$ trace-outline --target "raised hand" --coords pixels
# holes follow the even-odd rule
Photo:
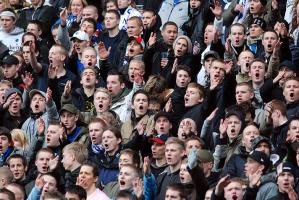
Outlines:
[[[145,125],[143,121],[144,120],[140,120],[136,126],[137,131],[139,135],[143,135],[145,131]]]
[[[46,95],[46,103],[49,104],[52,100],[52,90],[49,88],[47,88]]]
[[[107,60],[110,54],[111,48],[110,46],[107,51],[107,48],[106,50],[104,43],[102,42],[100,42],[98,48],[99,55],[100,59],[105,60]]]
[[[141,178],[137,177],[133,182],[133,190],[136,196],[137,200],[142,200],[143,198],[142,199],[143,195],[143,182]]]
[[[231,45],[231,39],[229,38],[227,38],[225,45],[225,52],[226,50],[227,54],[232,55],[233,51]]]
[[[260,184],[260,180],[262,175],[262,171],[263,170],[259,169],[258,170],[253,173],[254,174],[250,174],[248,175],[249,183],[249,187],[254,188],[259,186]]]
[[[176,72],[177,71],[178,63],[178,58],[175,58],[171,72],[172,74]]]
[[[200,45],[197,40],[196,42],[195,40],[193,47],[193,55],[198,55],[200,52]]]
[[[45,124],[44,120],[40,117],[37,122],[37,130],[38,136],[43,136],[44,134],[45,128]]]
[[[230,180],[230,176],[228,175],[224,177],[219,180],[216,186],[215,191],[215,193],[218,197],[221,193],[222,194],[223,191],[226,186],[231,182]]]
[[[51,172],[55,169],[56,169],[59,159],[59,158],[58,154],[55,158],[50,159],[49,164],[48,162],[49,168],[49,169]]]
[[[217,20],[220,20],[222,16],[223,10],[222,6],[219,0],[215,0],[214,3],[214,7],[215,8],[211,7],[210,8],[212,12],[215,16]]]
[[[274,84],[280,81],[284,76],[286,72],[286,69],[282,70],[281,72],[281,70],[279,71],[277,76],[273,79],[273,82]]]
[[[148,41],[148,45],[151,46],[155,44],[157,40],[156,33],[152,32]]]
[[[226,119],[221,119],[219,129],[220,136],[221,140],[223,138],[225,138],[225,136],[227,129],[228,126],[227,121]]]
[[[168,112],[172,111],[172,101],[170,97],[169,99],[165,105],[164,109],[167,113]]]
[[[235,9],[234,7],[234,11],[239,13],[243,13],[244,8],[242,4],[236,4]]]
[[[134,83],[136,83],[138,85],[142,85],[144,80],[143,75],[137,71],[134,71]]]
[[[148,157],[144,157],[143,167],[143,171],[145,175],[149,176],[151,174],[150,163],[151,163],[149,157],[147,156]]]
[[[68,97],[70,95],[71,91],[71,87],[72,81],[70,80],[69,79],[66,83],[65,87],[64,88],[63,96]]]
[[[64,26],[66,25],[66,21],[68,16],[68,12],[66,6],[65,9],[64,7],[60,13],[60,15],[61,25]]]
[[[29,72],[25,72],[25,75],[22,74],[21,76],[22,80],[25,85],[25,89],[27,90],[32,86],[34,79],[32,76],[33,75]]]
[[[54,66],[52,65],[54,64],[50,64],[48,70],[48,75],[49,79],[55,79],[57,77],[58,67]]]
[[[45,182],[42,176],[42,174],[38,174],[38,175],[35,181],[35,186],[41,190],[45,184]]]
[[[279,38],[275,45],[273,51],[272,55],[277,58],[279,55],[279,53],[282,43],[280,40]]]
[[[212,121],[214,118],[218,110],[218,107],[214,109],[211,113],[206,119],[209,121]]]

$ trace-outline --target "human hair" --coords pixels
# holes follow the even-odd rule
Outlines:
[[[7,183],[8,184],[12,183],[12,182],[14,178],[13,174],[7,166],[2,166],[4,167],[0,167],[0,179],[5,179]]]
[[[125,83],[125,79],[123,74],[115,70],[112,70],[108,72],[108,76],[106,77],[111,76],[118,76],[118,79],[120,83],[121,84]]]
[[[73,186],[66,188],[66,192],[73,194],[74,194],[78,195],[79,199],[86,199],[87,197],[87,195],[86,190],[82,187],[78,185],[73,185]]]
[[[144,89],[147,93],[151,95],[156,94],[158,94],[164,92],[167,88],[167,83],[164,77],[163,77],[159,75],[154,75],[150,76],[144,87]]]
[[[299,117],[295,117],[289,120],[288,128],[290,131],[291,125],[291,123],[294,121],[299,121]]]
[[[283,89],[285,89],[285,86],[287,82],[292,80],[298,82],[299,84],[299,77],[295,76],[296,77],[290,77],[286,79],[283,85]]]
[[[199,93],[200,97],[204,98],[205,97],[204,88],[200,85],[198,83],[192,82],[188,84],[187,88],[193,88],[197,89],[198,93]]]
[[[29,146],[25,131],[21,129],[15,129],[11,130],[10,134],[11,134],[13,141],[18,141],[21,145],[23,150],[27,149]]]
[[[131,158],[132,156],[133,165],[136,165],[134,166],[139,167],[141,162],[140,163],[140,158],[139,154],[132,150],[133,149],[128,148],[126,149],[125,149],[120,152],[120,156],[126,154],[130,156]]]
[[[83,8],[87,6],[88,4],[86,0],[81,0],[81,2],[83,6]],[[69,5],[68,8],[68,12],[71,12],[71,7],[73,0],[70,0],[69,4],[67,5]]]
[[[96,6],[92,5],[88,5],[84,7],[83,10],[89,8],[94,9],[92,10],[96,13],[98,13],[98,8]]]
[[[287,111],[285,103],[279,100],[275,99],[271,101],[272,109],[272,113],[275,109],[276,110],[280,111],[283,116],[286,116],[287,115],[286,111]]]
[[[133,59],[131,60],[129,66],[131,63],[135,63],[139,64],[139,68],[140,67],[142,71],[145,71],[145,65],[144,61],[143,61],[139,59]]]
[[[52,157],[54,157],[54,152],[49,148],[43,148],[39,150],[36,155],[36,159],[38,159],[39,155],[42,153],[48,153],[52,154]]]
[[[169,137],[165,143],[165,146],[172,144],[178,144],[181,148],[181,150],[184,150],[185,149],[185,145],[183,141],[182,141],[176,137]]]
[[[140,168],[135,166],[134,164],[124,164],[123,163],[122,168],[125,167],[131,168],[135,173],[136,178],[137,177],[141,177],[142,175]]]
[[[106,14],[110,13],[108,14],[114,14],[118,20],[120,19],[120,15],[118,11],[114,10],[108,10],[110,11],[106,11]]]
[[[243,30],[244,35],[246,31],[246,28],[243,24],[239,23],[235,23],[231,25],[229,29],[229,34],[231,34],[231,31],[233,27],[241,27]]]
[[[247,181],[246,181],[243,179],[239,177],[234,177],[230,179],[231,184],[232,182],[236,182],[242,185],[247,185]]]
[[[97,88],[94,93],[94,99],[96,95],[96,94],[100,92],[107,94],[109,99],[111,100],[109,101],[112,101],[112,97],[107,88],[101,87],[99,88]]]
[[[0,193],[5,194],[9,197],[8,198],[7,200],[15,200],[15,196],[14,193],[9,190],[5,188],[1,188],[3,189],[0,189]]]
[[[161,107],[162,102],[158,97],[154,96],[150,96],[149,99],[149,104],[159,104]]]
[[[262,41],[264,38],[265,33],[270,32],[275,34],[277,39],[279,38],[279,36],[276,31],[272,29],[269,29],[265,31],[262,36]]]
[[[145,95],[149,101],[149,96],[147,92],[145,90],[141,89],[139,90],[138,90],[133,94],[132,101],[132,105],[135,99],[136,95],[141,94]]]
[[[176,23],[172,21],[167,21],[162,27],[162,31],[164,31],[167,27],[168,26],[175,26],[178,31],[178,27]]]
[[[30,20],[28,23],[28,24],[32,24],[36,25],[38,30],[41,31],[43,30],[43,24],[41,23],[42,22],[36,19],[32,19],[34,20]]]
[[[12,82],[8,80],[1,80],[0,83],[0,87],[4,86],[4,85],[11,88],[13,87]]]
[[[84,47],[82,51],[82,55],[83,55],[85,51],[89,50],[93,50],[96,54],[96,52],[95,48],[91,46],[86,46],[88,47]],[[86,18],[89,19],[91,18]]]
[[[84,21],[91,23],[93,25],[94,31],[98,28],[97,27],[96,23],[97,23],[95,19],[88,17],[90,18],[86,18],[82,20],[82,23],[86,22]]]
[[[95,117],[93,117],[93,119],[92,117],[89,123],[89,124],[93,123],[97,123],[101,124],[101,125],[103,128],[104,131],[107,127],[107,124],[106,123],[103,119]]]
[[[19,154],[14,154],[10,156],[6,162],[9,167],[10,165],[10,161],[13,159],[19,159],[23,162],[22,163],[24,166],[25,168],[27,165],[27,161],[25,157]]]
[[[16,14],[13,8],[6,7],[8,8],[4,8],[0,13],[7,11],[11,12],[15,15],[13,16],[15,17],[11,16],[15,22],[16,18]]]
[[[0,127],[0,136],[4,135],[5,136],[8,138],[9,143],[13,142],[12,141],[12,139],[11,135],[9,131],[10,130],[5,127],[1,126]]]
[[[119,120],[118,116],[114,111],[111,110],[101,113],[101,115],[97,117],[101,119],[107,124],[107,127],[112,126],[120,128],[121,126],[121,122]]]
[[[7,0],[1,0],[2,2],[3,5],[4,3],[4,10],[6,8],[10,8],[11,7],[9,1]]]
[[[132,17],[131,17],[127,20],[130,21],[134,21],[138,23],[136,24],[140,27],[143,27],[143,24],[141,19],[139,18],[141,17],[134,16]]]
[[[187,52],[185,53],[190,54],[191,54],[193,49],[192,46],[192,44],[191,40],[188,36],[182,35],[180,36],[178,36],[173,43],[173,49],[175,49],[175,47],[179,40],[182,39],[186,41],[187,43]]]
[[[36,37],[33,33],[29,32],[25,32],[22,36],[22,44],[23,42],[22,46],[29,46],[30,44],[30,42],[27,44],[28,41],[27,40],[25,44],[24,41],[25,43],[25,39],[23,39],[27,36],[32,36],[34,38],[34,42],[37,48],[38,44],[37,43],[37,38]]]
[[[250,83],[246,82],[241,82],[243,83],[238,83],[236,86],[236,88],[242,86],[246,86],[247,87],[249,92],[252,93],[254,92],[253,89],[252,85]]]
[[[191,70],[188,66],[184,65],[178,65],[176,70],[177,72],[181,70],[182,70],[188,73],[188,76],[191,77],[192,76],[191,71]]]
[[[153,16],[157,14],[156,13],[153,9],[149,8],[145,8],[143,11],[143,13],[148,12],[150,12]]]
[[[245,113],[250,113],[250,114],[253,120],[255,117],[255,109],[251,102],[243,102],[238,105],[243,109]],[[246,121],[245,123],[247,124]]]
[[[173,190],[179,192],[179,195],[181,199],[185,199],[187,198],[187,194],[186,194],[184,185],[181,183],[175,183],[168,185],[166,189],[166,193],[168,189],[169,190]]]
[[[184,143],[185,144],[185,148],[186,147],[189,141],[194,141],[194,140],[199,142],[201,144],[201,148],[202,147],[205,145],[203,140],[199,137],[195,135],[192,135],[188,137],[187,138]]]
[[[124,199],[122,198],[126,199],[131,200],[135,199],[133,196],[131,191],[127,190],[121,190],[117,193],[116,198],[116,200],[121,199],[119,198]]]
[[[22,193],[22,196],[25,200],[26,194],[24,187],[19,184],[15,183],[9,183],[11,184],[7,184],[6,187],[10,187],[8,186],[16,188],[18,190]],[[12,192],[14,191],[9,190]]]
[[[113,3],[118,9],[118,5],[117,0],[105,0],[105,10],[108,8],[106,8],[108,3]],[[107,10],[106,13],[108,12]]]
[[[64,46],[60,44],[55,44],[51,46],[54,47],[58,47],[60,50],[60,54],[62,54],[67,57],[68,56],[68,52]]]
[[[239,61],[241,54],[246,52],[251,53],[254,57],[254,54],[252,53],[253,52],[247,49],[244,50],[239,54],[238,59]]]
[[[74,156],[77,162],[81,164],[85,162],[87,160],[88,156],[88,151],[86,147],[84,145],[77,142],[74,142],[69,144],[64,147],[62,152],[71,152]]]
[[[249,68],[250,70],[251,68],[253,63],[258,62],[262,63],[266,71],[266,65],[263,59],[259,58],[255,58],[251,63],[250,61]]]
[[[119,129],[115,127],[111,126],[109,127],[103,132],[108,131],[112,132],[117,139],[122,139],[122,137],[120,129]]]
[[[91,162],[87,161],[88,162],[83,163],[81,167],[82,169],[83,166],[87,166],[92,168],[92,173],[93,177],[98,177],[98,173],[99,174],[97,165]]]
[[[65,198],[63,194],[58,191],[50,191],[48,192],[44,195],[43,200],[47,200],[47,199],[51,200],[55,199],[56,200],[65,200]]]

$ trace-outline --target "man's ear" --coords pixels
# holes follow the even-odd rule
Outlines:
[[[121,88],[124,89],[125,88],[125,84],[123,83],[121,83]]]

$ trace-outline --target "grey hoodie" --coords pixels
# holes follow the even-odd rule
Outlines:
[[[13,52],[19,51],[22,43],[22,37],[24,33],[24,30],[18,27],[15,27],[12,31],[8,33],[4,31],[2,27],[1,26],[0,33],[0,41],[6,46],[7,46],[10,52],[11,53],[15,53]]]

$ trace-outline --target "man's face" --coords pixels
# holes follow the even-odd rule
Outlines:
[[[257,61],[251,64],[250,71],[249,75],[251,76],[252,80],[254,83],[258,83],[258,84],[263,82],[264,80],[266,71],[265,70],[265,64],[261,62]]]
[[[165,144],[160,144],[156,142],[154,142],[151,147],[153,158],[157,160],[161,160],[161,159],[165,158]]]
[[[74,154],[70,151],[64,151],[63,154],[63,159],[61,161],[63,165],[64,169],[70,171],[72,166],[73,166],[74,160]]]
[[[82,14],[82,19],[91,18],[95,19],[97,22],[98,17],[98,13],[92,8],[88,7],[84,8],[83,7]]]
[[[263,30],[260,26],[256,24],[252,24],[249,29],[249,36],[252,38],[256,38],[262,35],[264,31]]]
[[[246,148],[246,149],[250,149],[252,145],[252,141],[257,137],[260,135],[259,130],[257,129],[258,128],[252,125],[250,125],[246,127],[243,132],[242,143]]]
[[[54,155],[49,152],[39,152],[35,162],[36,167],[37,165],[37,170],[38,172],[43,174],[48,172],[49,161],[52,159],[53,156]]]
[[[91,37],[94,35],[94,34],[96,30],[95,29],[94,24],[91,23],[87,21],[84,21],[81,25],[80,30],[86,32],[90,38]]]
[[[79,196],[78,195],[78,194],[67,192],[66,192],[65,196],[66,200],[81,200]]]
[[[64,56],[62,56],[60,49],[60,47],[53,46],[49,51],[49,57],[48,55],[49,61],[49,62],[53,64],[54,66],[61,65],[64,61]]]
[[[93,70],[89,68],[90,69],[84,69],[83,74],[82,72],[81,84],[82,84],[84,88],[94,88],[97,82],[96,74]]]
[[[129,65],[128,72],[128,74],[130,82],[134,83],[132,82],[134,82],[134,78],[136,73],[140,75],[144,75],[144,69],[140,66],[139,62],[137,62],[131,61]]]
[[[49,125],[46,135],[46,141],[47,147],[56,147],[60,145],[60,142],[59,141],[61,133],[59,132],[61,131],[59,126],[55,125]]]
[[[128,56],[129,57],[131,58],[135,56],[143,53],[143,48],[136,40],[132,40],[131,42],[127,44]]]
[[[163,29],[161,33],[164,41],[167,45],[172,45],[176,38],[177,38],[178,32],[177,27],[173,25],[170,25],[166,26],[164,30]]]
[[[207,25],[204,32],[204,43],[207,45],[211,44],[213,40],[214,36],[214,29],[213,25]]]
[[[165,200],[182,200],[181,196],[179,191],[174,190],[170,189],[167,189],[166,192],[165,196]]]
[[[202,149],[202,147],[201,143],[197,140],[193,139],[195,140],[189,140],[186,144],[186,148],[185,146],[186,151],[186,155],[190,155],[189,154],[194,147],[197,151],[198,150]]]
[[[30,23],[27,25],[27,27],[26,31],[32,33],[38,38],[39,38],[42,33],[41,31],[36,24]]]
[[[1,85],[0,86],[0,104],[3,104],[4,102],[5,95],[4,97],[4,95],[6,90],[12,87],[7,86],[9,85],[3,84]]]
[[[54,28],[51,32],[53,38],[56,44],[60,44],[60,41],[59,41],[57,36],[58,32],[58,28]]]
[[[279,86],[282,87],[283,87],[285,83],[288,78],[291,78],[296,76],[296,72],[295,74],[292,70],[290,70],[286,67],[281,67],[279,71],[284,71],[283,77],[279,80]]]
[[[199,93],[198,89],[196,88],[188,87],[185,94],[184,98],[185,102],[185,107],[191,107],[195,105],[199,104],[203,102],[203,98]]]
[[[165,155],[166,161],[169,166],[175,166],[179,164],[181,160],[184,155],[184,151],[179,144],[171,143],[173,144],[167,144],[165,150]]]
[[[46,193],[50,192],[58,190],[57,189],[57,182],[55,178],[49,175],[43,175],[44,185],[42,189],[42,195],[43,197]]]
[[[265,32],[263,36],[262,43],[264,47],[265,52],[271,54],[272,54],[274,48],[278,40],[277,35],[273,32]]]
[[[138,36],[141,35],[143,28],[144,27],[140,26],[138,22],[134,19],[135,20],[128,20],[127,25],[127,33],[128,37],[134,36]]]
[[[184,119],[180,122],[178,131],[177,135],[178,133],[178,138],[183,141],[186,141],[187,138],[191,136],[191,134],[196,134],[197,130],[196,129],[196,124],[194,120],[190,118],[186,118]]]
[[[230,37],[232,45],[232,46],[236,47],[240,47],[243,46],[244,42],[246,37],[244,28],[240,26],[233,26],[231,29]]]
[[[253,61],[254,57],[254,55],[249,51],[244,51],[240,53],[238,61],[238,65],[239,65],[241,69],[241,73],[243,73],[248,74],[249,72],[249,64]]]
[[[111,30],[117,27],[118,27],[119,23],[119,19],[117,19],[116,15],[112,13],[107,13],[106,12],[104,21],[105,27],[107,30]]]
[[[154,24],[156,19],[156,15],[155,17],[154,13],[146,11],[143,13],[143,26],[147,29],[151,28]]]
[[[94,107],[95,105],[96,112],[100,113],[105,112],[109,110],[111,104],[111,100],[110,99],[109,94],[108,94],[104,92],[97,92],[94,96]]]
[[[289,127],[288,134],[297,135],[299,135],[299,120],[295,119],[291,121]]]
[[[102,143],[102,135],[104,130],[102,124],[100,123],[90,123],[88,127],[89,131],[89,134],[92,144],[98,145]]]
[[[261,142],[257,145],[255,150],[258,151],[264,152],[266,155],[270,156],[270,147],[268,143],[264,142]]]
[[[23,46],[22,49],[22,53],[24,60],[25,63],[28,64],[30,63],[30,58],[31,58],[30,54],[31,56],[30,47],[28,46]]]
[[[76,16],[78,16],[82,10],[84,6],[83,5],[82,1],[80,0],[72,0],[71,3],[71,13]]]
[[[13,17],[3,16],[1,17],[0,18],[0,22],[2,23],[0,23],[3,29],[6,33],[9,33],[14,29],[15,25],[15,21]]]
[[[95,67],[95,66],[97,63],[97,55],[95,50],[89,49],[85,49],[82,54],[82,57],[81,61],[85,68],[90,67]]]
[[[181,57],[185,55],[187,53],[188,45],[187,41],[184,39],[179,39],[175,45],[174,52],[174,53],[176,57]]]
[[[170,128],[171,130],[172,126],[171,122],[168,120],[169,119],[163,116],[162,116],[158,118],[155,123],[155,130],[156,130],[158,134],[169,134]]]
[[[204,66],[205,70],[209,73],[207,74],[210,74],[210,68],[212,63],[216,58],[211,56],[209,57],[207,57],[204,61]]]
[[[299,82],[295,80],[289,80],[287,81],[286,81],[284,86],[283,93],[284,96],[287,103],[288,104],[297,102],[299,99]]]
[[[0,138],[0,153],[4,153],[6,152],[8,148],[10,143],[8,137],[4,135],[1,135]]]
[[[116,137],[114,133],[112,131],[108,130],[107,130],[103,132],[102,137],[102,143],[104,147],[106,152],[110,155],[114,154],[118,149],[119,147],[120,142],[121,144],[121,139]]]
[[[290,189],[294,187],[295,183],[294,176],[289,172],[284,172],[280,173],[277,179],[277,183],[279,191],[284,193],[288,193]]]
[[[122,166],[124,166],[126,164],[132,164],[133,166],[134,162],[133,164],[133,159],[132,155],[125,153],[124,153],[120,155],[119,160],[119,167],[121,170]]]
[[[31,101],[30,107],[33,113],[35,113],[44,112],[46,108],[46,99],[41,95],[37,93],[37,94],[34,95]]]
[[[19,180],[23,180],[24,177],[25,179],[25,175],[26,169],[23,163],[22,159],[18,158],[12,158],[11,160],[10,158],[9,164],[9,168],[12,173],[13,173],[14,179],[14,180],[19,181]]]
[[[15,99],[14,99],[10,105],[9,104],[8,110],[11,115],[19,115],[20,113],[21,108],[22,104],[22,100],[20,96],[18,95],[16,95]]]
[[[244,102],[250,102],[254,95],[252,91],[251,93],[249,87],[245,85],[241,85],[236,87],[236,92],[235,96],[236,98],[237,104],[240,104]]]
[[[243,199],[243,195],[242,186],[240,183],[236,182],[232,182],[228,184],[224,189],[224,196],[226,200],[241,200]]]
[[[259,163],[251,158],[247,158],[247,161],[245,165],[245,171],[246,177],[250,177],[249,176],[254,174],[255,173],[259,170],[262,170],[264,166]]]
[[[10,65],[4,64],[2,68],[3,68],[3,73],[5,78],[7,79],[11,79],[15,77],[17,75],[19,67],[18,69],[18,65]]]
[[[107,88],[110,93],[113,97],[120,93],[124,88],[125,87],[124,83],[120,83],[119,78],[119,76],[117,75],[109,75],[107,78]]]
[[[78,120],[78,115],[71,113],[67,111],[63,111],[60,115],[60,119],[63,124],[64,124],[67,129],[67,130],[72,131],[76,126],[76,124]]]
[[[224,79],[225,71],[225,64],[221,62],[215,61],[211,63],[210,73],[211,81],[214,80],[212,81],[220,82]]]
[[[94,176],[93,173],[93,168],[90,166],[84,165],[82,166],[81,166],[79,174],[78,179],[83,182],[82,187],[87,191],[93,186],[95,185],[98,179],[98,176]]]
[[[5,188],[14,193],[15,197],[15,200],[25,200],[25,194],[23,190],[18,187],[14,185],[10,185],[10,184],[6,186],[5,187]],[[1,196],[0,198],[1,200]]]
[[[118,5],[118,8],[121,9],[126,8],[131,4],[131,0],[119,0],[117,1]]]
[[[187,163],[183,163],[182,165],[181,163],[180,171],[179,176],[180,174],[180,179],[181,183],[185,184],[187,183],[191,183],[192,181],[191,175],[190,174],[187,169]]]
[[[186,88],[189,83],[190,83],[191,79],[191,78],[188,73],[187,71],[183,70],[179,70],[176,75],[176,84],[177,86],[182,88]]]
[[[249,0],[250,5],[249,10],[250,14],[251,14],[255,15],[260,13],[262,10],[263,5],[261,4],[260,0]]]
[[[239,118],[234,115],[229,116],[226,120],[227,120],[227,133],[228,137],[230,140],[234,140],[239,135],[241,128],[242,123],[241,122]]]
[[[31,4],[36,7],[37,6],[40,4],[41,0],[31,0]]]
[[[83,41],[78,39],[74,39],[73,42],[75,50],[77,53],[77,54],[81,54],[84,48],[88,46],[88,41]]]
[[[149,103],[148,105],[148,97],[145,95],[140,93],[140,94],[135,95],[134,100],[132,103],[132,110],[133,108],[135,112],[135,116],[138,118],[144,116],[147,112]]]
[[[199,8],[199,7],[201,3],[201,1],[199,0],[190,0],[190,6],[192,9]]]
[[[118,178],[119,188],[121,190],[129,190],[133,188],[133,183],[134,179],[138,177],[136,173],[132,168],[127,166],[123,166],[120,170]]]

